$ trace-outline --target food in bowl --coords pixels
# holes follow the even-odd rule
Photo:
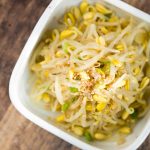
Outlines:
[[[140,22],[131,17],[121,17],[117,12],[106,5],[101,3],[90,4],[86,1],[84,1],[78,6],[74,6],[67,11],[62,20],[60,20],[60,25],[49,33],[46,38],[42,39],[32,55],[29,65],[31,73],[31,98],[37,107],[39,107],[48,111],[56,112],[56,117],[52,119],[63,127],[68,131],[72,132],[78,136],[83,136],[87,141],[98,140],[105,140],[113,138],[117,139],[118,144],[125,142],[125,137],[132,132],[137,121],[144,116],[149,107],[147,97],[150,78],[150,62],[149,58],[150,52],[150,27],[144,22]]]

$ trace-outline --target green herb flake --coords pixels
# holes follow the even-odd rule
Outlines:
[[[67,111],[70,105],[70,104],[66,102],[66,103],[63,104],[61,108],[61,109],[63,112]]]
[[[87,131],[86,131],[84,135],[85,140],[88,142],[92,141],[92,137],[90,133]]]
[[[130,115],[132,119],[137,119],[138,115],[138,111],[136,110]]]
[[[70,53],[68,51],[69,44],[68,43],[64,43],[63,47],[63,51],[66,53]]]
[[[74,93],[78,92],[78,88],[72,87],[70,87],[70,91],[73,93]]]

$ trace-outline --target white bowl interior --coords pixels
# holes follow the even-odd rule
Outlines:
[[[28,82],[29,75],[28,66],[28,62],[30,57],[28,57],[25,61],[24,65],[21,66],[23,71],[22,72],[18,77],[16,83],[16,87],[15,91],[21,91],[17,93],[20,101],[24,106],[26,108],[31,112],[37,116],[48,122],[53,125],[63,130],[62,128],[57,125],[53,122],[47,120],[47,116],[50,115],[52,116],[56,114],[52,113],[48,113],[38,108],[30,103],[30,98],[28,95],[28,86],[26,86]],[[134,129],[133,133],[127,137],[126,143],[123,143],[125,144],[118,146],[115,142],[105,141],[99,142],[95,142],[89,143],[95,147],[107,150],[115,149],[115,150],[119,149],[123,149],[127,147],[132,144],[133,144],[133,142],[137,140],[137,138],[141,139],[142,137],[145,138],[141,133],[143,133],[144,135],[145,129],[150,119],[150,110],[145,117],[139,121]],[[41,33],[35,42],[35,45],[29,46],[30,56],[32,51],[35,48],[38,42],[41,38],[44,33],[50,28],[54,28],[57,24],[57,20],[62,17],[62,15],[70,6],[77,5],[82,1],[80,0],[70,0],[66,2],[65,0],[61,0],[59,5],[55,7],[55,8],[51,14],[50,13],[49,18],[47,18],[48,21],[44,24],[40,23],[42,27]],[[117,8],[118,11],[120,15],[128,15],[130,14],[125,14],[125,12]],[[70,133],[67,134],[69,134],[75,137],[77,137],[76,136]],[[83,142],[85,142],[84,139],[80,138]],[[51,6],[50,6],[46,9],[51,9]],[[117,9],[113,6],[110,6],[114,9]],[[95,2],[99,0],[97,0],[90,1]]]

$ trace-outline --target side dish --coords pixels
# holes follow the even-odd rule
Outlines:
[[[31,89],[31,97],[34,102],[41,106],[41,109],[56,112],[56,118],[51,118],[67,130],[74,133],[78,136],[84,136],[87,141],[98,140],[105,140],[113,138],[117,140],[118,144],[122,144],[125,140],[126,135],[131,133],[137,121],[144,116],[149,107],[148,99],[147,97],[150,79],[150,27],[144,22],[138,23],[140,22],[131,17],[122,17],[114,10],[101,3],[90,4],[85,0],[79,6],[75,6],[69,9],[60,21],[60,26],[47,33],[47,37],[41,41],[35,50],[30,60],[29,67],[31,72],[32,80],[30,81]]]

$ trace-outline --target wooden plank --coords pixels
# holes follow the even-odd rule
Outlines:
[[[6,111],[10,103],[8,95],[8,84],[11,73],[14,66],[18,58],[23,47],[31,32],[36,23],[44,10],[50,2],[52,0],[43,0],[45,1],[39,0],[31,0],[33,1],[27,0],[22,1],[20,0],[0,0],[0,103],[1,101],[0,110],[0,119],[2,118]]]
[[[6,113],[0,123],[0,149],[6,148],[4,149],[7,150],[26,150],[30,149],[35,150],[39,149],[40,150],[47,150],[51,149],[52,150],[56,148],[61,147],[61,150],[72,149],[72,150],[76,150],[78,149],[68,143],[45,131],[39,127],[38,127],[31,122],[26,119],[16,111],[14,107],[11,105],[8,109]]]
[[[150,1],[148,0],[123,0],[133,6],[137,7],[137,8],[150,14]]]
[[[43,150],[47,150],[51,149],[52,150],[59,149],[63,150],[67,149],[74,150],[79,150],[75,147],[66,142],[47,132],[32,123],[19,114],[16,110],[10,103],[8,95],[8,85],[11,72],[15,63],[19,56],[21,51],[33,28],[44,10],[51,0],[20,0],[0,0],[0,60],[0,149],[9,150],[26,150],[30,149],[35,150],[39,149]],[[140,9],[150,13],[150,0],[124,0],[128,3]],[[139,149],[140,150],[150,150],[150,135],[147,139]]]

